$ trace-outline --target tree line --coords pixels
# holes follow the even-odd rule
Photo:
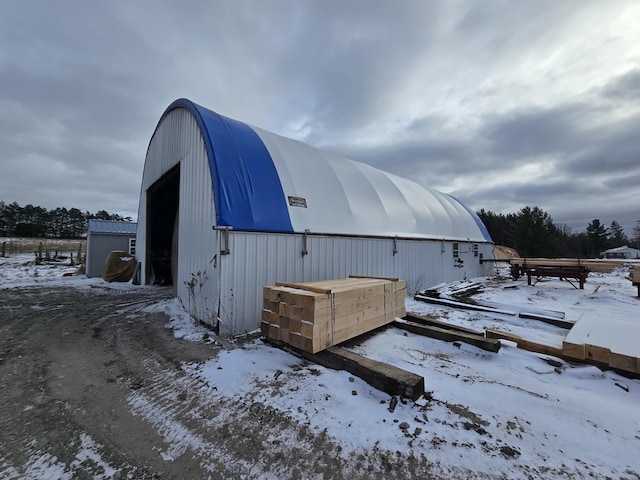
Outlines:
[[[487,228],[493,240],[497,244],[513,248],[523,257],[557,257],[580,258],[594,258],[599,256],[601,252],[608,249],[626,245],[636,248],[640,248],[640,219],[633,229],[632,236],[628,237],[619,223],[614,220],[607,226],[598,219],[592,220],[586,227],[584,232],[574,233],[566,224],[555,224],[549,214],[539,207],[527,207],[522,208],[518,213],[500,214],[482,209],[477,213]]]
[[[81,211],[77,208],[63,208],[48,209],[30,204],[21,207],[17,202],[8,204],[0,200],[0,237],[7,237],[65,238],[80,238],[87,233],[87,220],[92,219],[127,221],[132,221],[131,216],[123,217],[117,214],[111,214],[104,210],[100,210],[95,213]]]

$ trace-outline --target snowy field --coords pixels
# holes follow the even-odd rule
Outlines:
[[[568,363],[562,360],[521,350],[508,341],[498,353],[490,353],[463,343],[448,343],[389,328],[350,348],[357,353],[407,369],[423,376],[428,396],[415,402],[401,400],[391,409],[391,397],[345,372],[329,370],[307,362],[255,339],[229,346],[207,362],[184,364],[177,382],[199,385],[213,404],[267,405],[272,413],[331,441],[336,448],[332,455],[355,467],[380,453],[404,460],[407,478],[420,466],[429,465],[429,471],[444,478],[640,478],[640,381],[588,365]],[[575,321],[587,315],[606,321],[612,315],[640,320],[640,301],[623,268],[609,274],[590,274],[583,290],[574,289],[569,283],[554,279],[527,286],[526,281],[514,282],[499,270],[496,276],[472,280],[484,287],[475,299],[564,312],[566,320]],[[497,328],[555,344],[566,334],[566,330],[535,321],[504,315],[458,310],[407,299],[407,310],[476,329]],[[211,439],[195,434],[172,416],[171,408],[160,408],[142,391],[132,391],[127,398],[132,412],[164,433],[165,448],[157,453],[169,463],[188,450],[205,459],[205,452],[216,448]],[[71,289],[104,286],[102,279],[88,279],[82,275],[62,276],[74,272],[73,267],[32,265],[32,256],[0,258],[0,289],[38,285],[68,285]],[[170,317],[167,326],[180,338],[202,342],[206,330],[194,324],[175,299],[156,303],[149,311],[163,311]],[[294,475],[290,472],[274,471],[266,464],[247,465],[252,478],[286,478]],[[296,443],[282,426],[273,430],[272,437],[287,456],[286,445]],[[230,421],[237,411],[220,411],[213,421]],[[126,289],[141,288],[128,284],[110,284],[109,288]],[[55,471],[56,464],[47,464],[34,472]],[[114,471],[102,478],[113,478]]]

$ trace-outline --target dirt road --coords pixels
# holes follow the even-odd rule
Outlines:
[[[0,467],[9,478],[50,474],[65,477],[65,470],[73,477],[86,478],[118,472],[122,478],[132,475],[137,478],[180,477],[184,471],[197,471],[199,463],[188,461],[166,463],[156,452],[164,442],[150,425],[131,414],[126,398],[131,390],[145,387],[158,372],[179,369],[182,362],[205,359],[216,354],[215,346],[176,340],[171,331],[164,328],[167,319],[163,314],[142,312],[144,308],[171,293],[163,289],[119,292],[37,287],[3,290],[0,300],[0,397]]]
[[[167,315],[148,311],[148,307],[169,298],[171,290],[159,288],[113,290],[106,286],[81,288],[41,287],[3,289],[0,298],[0,478],[143,478],[310,478],[381,478],[392,475],[425,477],[430,468],[426,459],[403,459],[391,453],[374,451],[348,463],[339,457],[339,448],[323,433],[318,434],[274,409],[249,397],[231,399],[214,395],[216,390],[197,377],[184,372],[187,367],[217,356],[220,349],[214,342],[194,342],[178,339],[166,327]],[[309,375],[305,369],[291,374]]]

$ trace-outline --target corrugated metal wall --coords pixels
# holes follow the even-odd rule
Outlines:
[[[158,126],[150,143],[145,163],[138,214],[137,259],[143,263],[141,270],[142,275],[141,282],[146,283],[150,280],[145,277],[146,247],[146,223],[147,191],[159,178],[180,163],[178,251],[178,273],[174,283],[177,288],[177,295],[189,312],[203,321],[213,322],[215,312],[214,307],[217,303],[218,284],[217,271],[213,269],[214,257],[218,251],[216,235],[212,228],[215,223],[215,211],[209,166],[203,140],[197,124],[191,114],[181,107],[168,113]]]
[[[224,334],[238,334],[258,328],[262,303],[262,287],[277,282],[298,282],[347,277],[352,274],[403,278],[411,293],[441,283],[491,274],[492,264],[481,264],[475,255],[472,243],[459,243],[459,256],[463,263],[461,267],[456,265],[453,255],[453,242],[445,242],[402,240],[311,235],[307,237],[307,255],[303,256],[304,235],[276,234],[241,232],[229,232],[229,255],[221,256],[218,265],[221,280],[220,331]],[[487,258],[492,258],[492,244],[479,243],[477,252]]]

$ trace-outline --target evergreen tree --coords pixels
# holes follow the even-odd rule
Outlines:
[[[598,256],[602,250],[606,250],[608,242],[609,234],[608,229],[601,223],[599,219],[594,219],[587,227],[586,231],[588,240],[588,252],[589,256]]]
[[[103,210],[99,210],[96,214],[92,216],[92,218],[104,220],[109,220],[113,219],[110,217],[112,217],[107,211]]]
[[[78,238],[86,233],[88,218],[102,218],[108,220],[132,221],[132,217],[123,217],[117,214],[110,214],[103,209],[94,214],[88,212],[84,213],[76,208],[58,208],[51,210],[30,204],[22,207],[16,202],[7,205],[4,201],[0,201],[0,236],[46,237],[61,238]]]
[[[5,212],[7,207],[5,202],[4,201],[0,201],[0,236],[7,236],[7,222],[5,216]]]
[[[559,240],[560,236],[557,228],[553,223],[552,219],[548,213],[538,207],[524,207],[515,217],[511,227],[511,234],[514,240],[514,248],[518,251],[520,255],[528,257],[552,257],[558,255],[560,244]]]
[[[609,248],[615,248],[620,246],[629,245],[629,240],[625,234],[623,229],[617,221],[613,220],[609,227],[609,240],[608,244]]]
[[[492,239],[497,244],[512,247],[512,240],[509,233],[509,219],[504,215],[495,213],[481,209],[477,214],[487,229]]]
[[[633,229],[633,235],[632,246],[635,248],[640,248],[640,221],[639,219]]]

